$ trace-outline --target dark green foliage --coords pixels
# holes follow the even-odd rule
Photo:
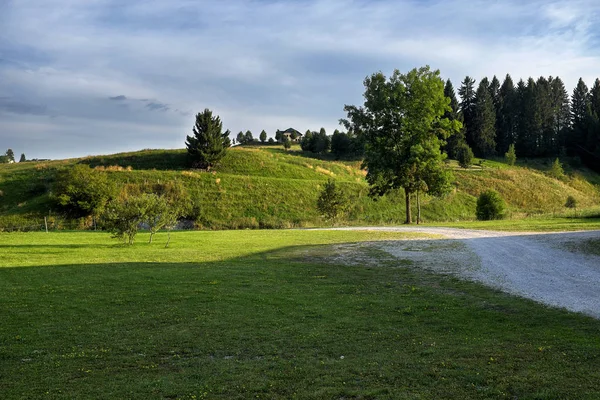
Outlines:
[[[52,197],[61,210],[65,212],[70,216],[76,218],[90,216],[88,215],[97,216],[103,212],[107,202],[115,196],[116,190],[114,183],[108,180],[106,173],[92,169],[88,165],[82,164],[78,164],[59,171],[52,186]]]
[[[341,189],[337,187],[335,181],[330,178],[325,184],[323,189],[317,201],[317,208],[321,214],[325,217],[326,220],[335,221],[345,212],[348,206],[348,199]]]
[[[576,200],[572,195],[568,196],[566,202],[565,201],[565,206],[566,208],[570,208],[572,209],[577,207],[577,202]]]
[[[503,83],[499,91],[500,102],[499,111],[496,116],[496,150],[498,154],[503,154],[507,152],[509,145],[514,143],[516,139],[516,131],[518,108],[517,99],[517,93],[511,76],[507,74]]]
[[[503,219],[506,207],[505,203],[499,193],[491,189],[480,194],[477,201],[476,212],[476,216],[478,220],[492,220]]]
[[[471,134],[470,141],[475,154],[479,157],[488,157],[494,154],[496,145],[495,139],[496,135],[496,119],[494,102],[489,90],[489,85],[486,77],[481,80],[476,93],[473,119],[471,128],[468,130]]]
[[[250,144],[254,142],[254,138],[252,132],[249,130],[247,130],[244,135],[244,140],[243,144]]]
[[[27,161],[26,158],[25,154],[23,152],[20,157],[19,162],[23,162]]]
[[[187,136],[186,141],[186,146],[193,168],[209,169],[217,164],[222,159],[230,145],[229,130],[223,132],[222,123],[218,116],[213,116],[212,111],[206,109],[201,113],[197,114],[192,136]]]
[[[396,69],[389,80],[381,73],[373,74],[365,79],[364,107],[345,106],[348,118],[344,125],[353,127],[364,136],[366,145],[363,165],[367,170],[366,178],[370,186],[371,196],[380,196],[395,189],[403,188],[405,193],[406,209],[406,222],[411,224],[410,196],[417,191],[427,192],[429,189],[447,187],[444,183],[448,178],[443,166],[443,157],[440,150],[441,142],[438,131],[446,136],[460,129],[461,125],[459,121],[450,121],[442,117],[449,108],[449,101],[444,95],[444,83],[439,76],[439,71],[432,71],[428,66],[402,74]]]
[[[244,132],[240,131],[237,135],[236,137],[238,145],[239,144],[245,144],[245,137]]]
[[[462,168],[469,168],[472,164],[474,155],[471,149],[466,142],[462,142],[459,146],[456,151],[456,159]]]
[[[4,155],[0,155],[0,164],[2,164],[9,163],[9,159],[8,156]]]
[[[340,132],[337,130],[335,130],[331,138],[331,152],[336,155],[336,158],[344,157],[350,154],[352,150],[352,142],[348,134],[344,132]]]
[[[505,154],[505,159],[507,163],[507,164],[512,166],[515,165],[517,159],[514,144],[510,144],[509,148]]]
[[[461,98],[460,107],[460,113],[465,131],[465,137],[470,147],[474,147],[474,143],[473,139],[475,135],[473,132],[474,127],[475,109],[476,94],[474,85],[476,81],[467,75],[461,84],[458,92]]]
[[[259,137],[261,142],[261,143],[265,143],[267,139],[267,134],[265,130],[262,130]]]
[[[285,136],[283,139],[283,145],[286,150],[289,150],[291,147],[291,141],[289,137]]]
[[[576,147],[585,145],[588,132],[588,115],[591,109],[591,103],[588,88],[581,77],[573,93],[571,100],[572,134],[567,139],[565,143],[567,147],[576,148]]]
[[[459,105],[453,86],[449,78],[445,83],[444,92],[445,97],[450,98],[450,109],[446,111],[443,118],[445,118],[451,121],[456,120],[461,120],[463,114],[460,114]],[[442,147],[451,159],[456,159],[458,150],[466,140],[465,135],[465,126],[460,130],[455,132],[446,139],[446,144]]]
[[[13,150],[9,148],[6,152],[6,157],[8,158],[8,162],[15,162],[15,159]]]
[[[275,142],[275,141],[271,136],[268,140],[269,145],[270,144],[274,144]]]
[[[307,130],[300,142],[301,149],[304,151],[311,151],[312,138],[313,134],[310,130]]]

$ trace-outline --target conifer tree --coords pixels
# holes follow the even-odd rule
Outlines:
[[[187,150],[193,166],[205,169],[209,169],[218,163],[225,154],[230,144],[229,136],[230,130],[222,132],[222,122],[218,116],[213,116],[212,111],[206,109],[201,113],[197,114],[192,136],[187,136],[186,141]]]
[[[496,121],[495,110],[492,97],[489,90],[489,86],[487,78],[483,78],[480,83],[477,90],[475,100],[475,106],[472,131],[472,139],[474,144],[473,149],[476,156],[481,157],[486,157],[493,155],[496,146],[495,137],[496,137],[495,126]]]
[[[26,160],[25,154],[23,152],[20,157],[19,163],[20,162],[25,162]]]
[[[267,138],[267,134],[265,130],[262,130],[259,137],[261,142],[264,143],[266,142]]]
[[[460,120],[459,109],[459,104],[451,81],[449,78],[444,85],[444,96],[450,99],[450,109],[446,111],[443,117],[444,118],[451,121]],[[456,159],[458,150],[464,145],[466,145],[464,126],[463,128],[451,135],[447,140],[444,149],[450,158]]]
[[[556,153],[560,152],[560,147],[566,145],[564,140],[570,126],[570,102],[568,94],[562,81],[558,76],[551,81],[551,95],[554,119],[554,131],[556,143]]]
[[[496,149],[498,154],[503,154],[507,152],[509,146],[515,142],[517,115],[517,95],[512,78],[508,73],[499,91],[500,101],[500,107],[497,116],[497,147]]]
[[[460,106],[460,110],[462,117],[466,140],[470,147],[473,147],[474,142],[473,139],[473,124],[475,105],[475,87],[474,89],[475,80],[468,76],[467,75],[461,84],[458,92],[461,98]]]
[[[14,154],[13,150],[9,148],[6,152],[5,154],[9,162],[13,162],[15,161]]]
[[[572,132],[571,136],[567,139],[566,144],[567,146],[572,148],[584,145],[586,141],[587,131],[588,114],[590,113],[591,107],[588,88],[581,77],[576,87],[573,92],[571,104]]]

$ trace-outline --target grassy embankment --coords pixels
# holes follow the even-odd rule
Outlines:
[[[400,239],[406,236],[395,232],[263,231],[175,232],[170,248],[163,249],[164,235],[157,237],[153,246],[141,242],[148,238],[143,233],[134,246],[118,245],[104,233],[0,233],[0,387],[2,398],[192,399],[293,398],[303,399],[342,398],[400,399],[404,398],[537,399],[576,398],[599,398],[600,320],[550,308],[474,284],[412,268],[408,260],[392,260],[370,247],[358,249],[358,263],[336,261],[332,243]]]
[[[343,223],[352,225],[397,224],[404,220],[404,200],[401,192],[391,194],[375,201],[368,196],[368,188],[358,162],[331,161],[308,157],[298,150],[288,152],[272,147],[232,148],[218,169],[211,173],[187,170],[184,150],[149,150],[138,152],[41,163],[26,163],[0,166],[0,226],[25,225],[33,221],[39,225],[43,215],[58,214],[49,199],[48,191],[56,170],[79,162],[106,169],[112,180],[121,183],[130,183],[179,179],[186,184],[193,197],[195,205],[194,218],[198,227],[214,229],[229,228],[278,228],[326,225],[320,217],[314,205],[324,182],[330,178],[336,179],[351,199],[351,207]],[[508,202],[510,219],[517,219],[528,216],[564,216],[600,214],[600,177],[586,170],[571,170],[569,176],[562,180],[555,179],[542,172],[550,166],[538,162],[524,167],[510,167],[500,162],[486,161],[483,168],[478,166],[464,170],[451,163],[456,178],[454,191],[444,199],[425,198],[423,202],[423,218],[427,222],[471,221],[474,217],[476,195],[488,188],[496,188]],[[566,210],[563,205],[569,195],[577,200],[578,210]]]

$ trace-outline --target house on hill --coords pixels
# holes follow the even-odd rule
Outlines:
[[[283,141],[286,136],[290,141],[294,141],[297,142],[301,140],[302,136],[302,134],[298,131],[292,128],[289,128],[283,131],[277,130],[276,138],[282,138],[279,140]]]

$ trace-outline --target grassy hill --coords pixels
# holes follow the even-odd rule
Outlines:
[[[137,152],[37,163],[32,162],[0,165],[0,227],[21,226],[39,226],[43,221],[43,216],[50,216],[53,221],[60,217],[49,196],[51,185],[57,171],[81,162],[107,172],[112,180],[120,184],[163,181],[177,179],[184,183],[192,195],[194,206],[193,217],[196,227],[213,229],[234,228],[277,228],[325,225],[316,208],[316,200],[323,185],[330,178],[335,179],[351,199],[352,204],[344,224],[395,224],[404,221],[404,204],[402,191],[374,200],[368,197],[368,186],[359,162],[335,161],[310,157],[296,148],[289,152],[273,147],[237,147],[230,150],[219,168],[211,172],[193,171],[186,168],[186,155],[184,150],[145,150]],[[501,162],[487,161],[481,166],[475,166],[467,170],[459,168],[453,161],[449,163],[455,174],[455,190],[444,199],[424,198],[422,212],[425,222],[441,222],[473,220],[477,195],[484,189],[494,188],[500,192],[509,205],[509,218],[515,218],[542,214],[563,215],[567,212],[564,207],[567,196],[573,196],[577,200],[579,213],[600,213],[600,176],[582,168],[567,170],[567,176],[560,180],[550,177],[545,171],[550,168],[550,163],[541,161],[510,167]]]

